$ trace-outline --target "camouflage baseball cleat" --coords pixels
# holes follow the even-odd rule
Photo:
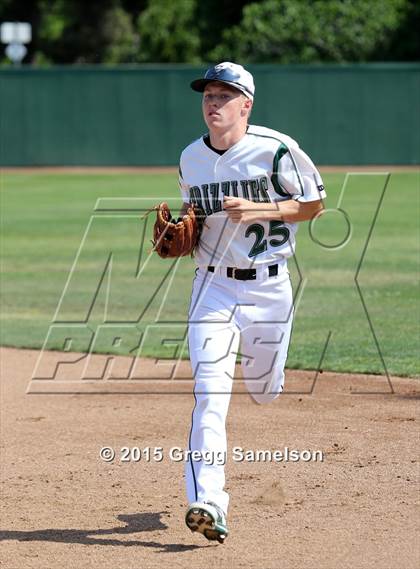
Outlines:
[[[217,540],[218,542],[223,544],[228,533],[226,517],[222,509],[213,502],[207,501],[209,502],[194,502],[190,504],[185,517],[186,524],[192,532],[197,532],[201,533],[209,540],[213,541]]]

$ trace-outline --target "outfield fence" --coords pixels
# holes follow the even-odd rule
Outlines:
[[[200,96],[189,88],[190,81],[203,73],[204,68],[190,65],[145,65],[110,67],[105,66],[33,68],[4,68],[0,70],[0,166],[155,166],[176,165],[182,148],[206,130],[201,115]],[[408,165],[418,164],[420,155],[420,63],[401,64],[299,65],[252,65],[248,67],[255,77],[256,95],[251,123],[270,127],[294,137],[318,164],[343,165],[362,165],[375,164]]]

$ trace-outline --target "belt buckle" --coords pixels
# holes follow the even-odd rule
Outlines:
[[[236,280],[236,273],[237,269],[235,266],[232,270],[232,278]]]

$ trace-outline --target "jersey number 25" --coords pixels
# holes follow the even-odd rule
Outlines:
[[[265,234],[264,228],[261,224],[255,223],[248,226],[245,233],[245,237],[249,237],[251,234],[255,234],[255,241],[248,254],[248,257],[253,257],[267,250],[267,239],[264,238]],[[284,226],[284,222],[272,220],[269,224],[269,237],[277,236],[278,238],[269,239],[269,242],[272,247],[278,247],[284,244],[288,240],[290,233],[289,229]]]

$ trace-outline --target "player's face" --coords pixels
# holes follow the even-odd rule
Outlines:
[[[220,83],[210,83],[205,88],[203,95],[202,107],[204,119],[209,129],[220,130],[226,130],[238,123],[238,121],[246,121],[252,102],[238,90],[224,85]]]

